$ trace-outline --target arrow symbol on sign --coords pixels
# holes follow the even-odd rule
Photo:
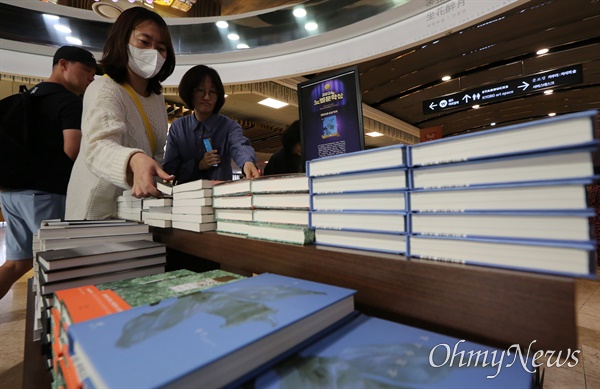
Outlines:
[[[467,103],[468,103],[468,102],[471,97],[469,95],[465,95],[462,99],[463,100]]]
[[[518,87],[518,88],[522,88],[523,92],[524,91],[528,88],[529,84],[527,82],[523,81],[522,82],[523,84],[519,86]]]
[[[432,102],[429,106],[429,107],[432,111],[436,106],[437,108],[437,104],[436,104]]]

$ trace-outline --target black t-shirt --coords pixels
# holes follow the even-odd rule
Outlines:
[[[37,126],[39,135],[38,154],[33,162],[38,164],[39,169],[36,176],[32,178],[30,189],[40,190],[60,194],[66,194],[67,187],[74,162],[64,153],[64,145],[63,130],[72,129],[81,130],[82,102],[81,97],[69,91],[63,86],[57,83],[49,82],[42,82],[31,89],[31,93],[38,97],[35,101],[36,109],[35,125]]]

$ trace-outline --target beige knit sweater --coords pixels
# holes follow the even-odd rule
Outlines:
[[[154,154],[151,149],[142,118],[135,103],[124,88],[111,79],[104,77],[99,77],[89,85],[84,96],[83,104],[81,149],[73,168],[67,192],[66,209],[66,220],[95,220],[116,217],[116,198],[126,189],[131,189],[126,180],[128,161],[133,154],[140,151],[153,156],[156,161],[162,163],[167,133],[167,115],[163,95],[152,94],[148,97],[138,96],[153,130],[156,143]]]

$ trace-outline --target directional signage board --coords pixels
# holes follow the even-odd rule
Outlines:
[[[489,103],[509,99],[534,92],[566,85],[581,83],[583,80],[582,64],[578,64],[556,70],[544,72],[529,76],[462,92],[445,96],[431,100],[427,100],[423,102],[423,114],[430,114],[446,110],[470,106],[477,104]]]

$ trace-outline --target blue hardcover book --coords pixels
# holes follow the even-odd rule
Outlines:
[[[401,168],[407,165],[405,145],[392,145],[378,148],[320,158],[307,161],[306,166],[307,176],[312,177],[373,170],[382,169]]]
[[[532,183],[551,180],[573,179],[593,176],[593,151],[597,150],[599,144],[596,140],[583,147],[558,150],[543,153],[523,154],[491,159],[479,160],[450,164],[428,166],[411,169],[410,188],[435,188],[469,186],[485,185],[505,183],[532,182]]]
[[[514,347],[509,351],[495,348],[401,324],[376,318],[361,315],[257,377],[254,388],[259,389],[338,388],[372,389],[377,388],[419,388],[423,389],[444,388],[534,388],[535,378],[531,350],[517,351]]]
[[[368,171],[356,173],[346,173],[334,175],[314,177],[310,178],[310,194],[316,194],[339,193],[349,193],[367,191],[394,190],[404,190],[408,189],[408,172],[407,168],[396,168],[392,169],[388,169]]]
[[[325,229],[367,232],[396,233],[400,234],[408,232],[407,221],[407,212],[358,212],[354,211],[340,212],[336,212],[314,211],[309,213],[309,227],[315,229]]]
[[[362,192],[335,194],[316,194],[310,196],[310,211],[379,211],[402,212],[407,210],[406,198],[408,197],[407,191],[366,191]]]
[[[578,211],[533,211],[529,210],[521,211],[453,212],[429,212],[411,213],[410,218],[411,228],[410,233],[420,235],[445,236],[453,236],[473,238],[484,238],[488,237],[512,239],[589,242],[592,238],[589,219],[596,214],[593,209]]]
[[[258,276],[223,285],[181,297],[164,300],[157,304],[141,306],[116,314],[70,326],[68,332],[70,344],[69,351],[76,358],[84,373],[94,387],[124,388],[129,387],[154,388],[221,387],[226,386],[326,329],[354,311],[353,290],[272,274],[263,274]]]
[[[594,110],[560,116],[483,131],[431,141],[408,146],[411,166],[423,166],[497,157],[503,155],[547,151],[557,148],[579,146],[595,139],[596,118],[598,111]]]
[[[592,278],[596,278],[595,241],[581,242],[551,241],[545,240],[516,240],[485,238],[468,238],[440,236],[412,235],[408,237],[409,243],[409,256],[411,257],[470,265],[475,265],[552,274]]]
[[[404,255],[408,252],[407,243],[407,237],[405,233],[382,233],[363,231],[347,231],[327,229],[315,229],[315,244],[319,245],[343,248],[362,250]]]
[[[436,212],[497,211],[526,211],[562,210],[566,211],[585,210],[589,208],[586,186],[592,184],[597,177],[589,177],[584,179],[547,181],[532,183],[522,183],[500,184],[472,187],[422,189],[410,191],[408,204],[411,212]]]

